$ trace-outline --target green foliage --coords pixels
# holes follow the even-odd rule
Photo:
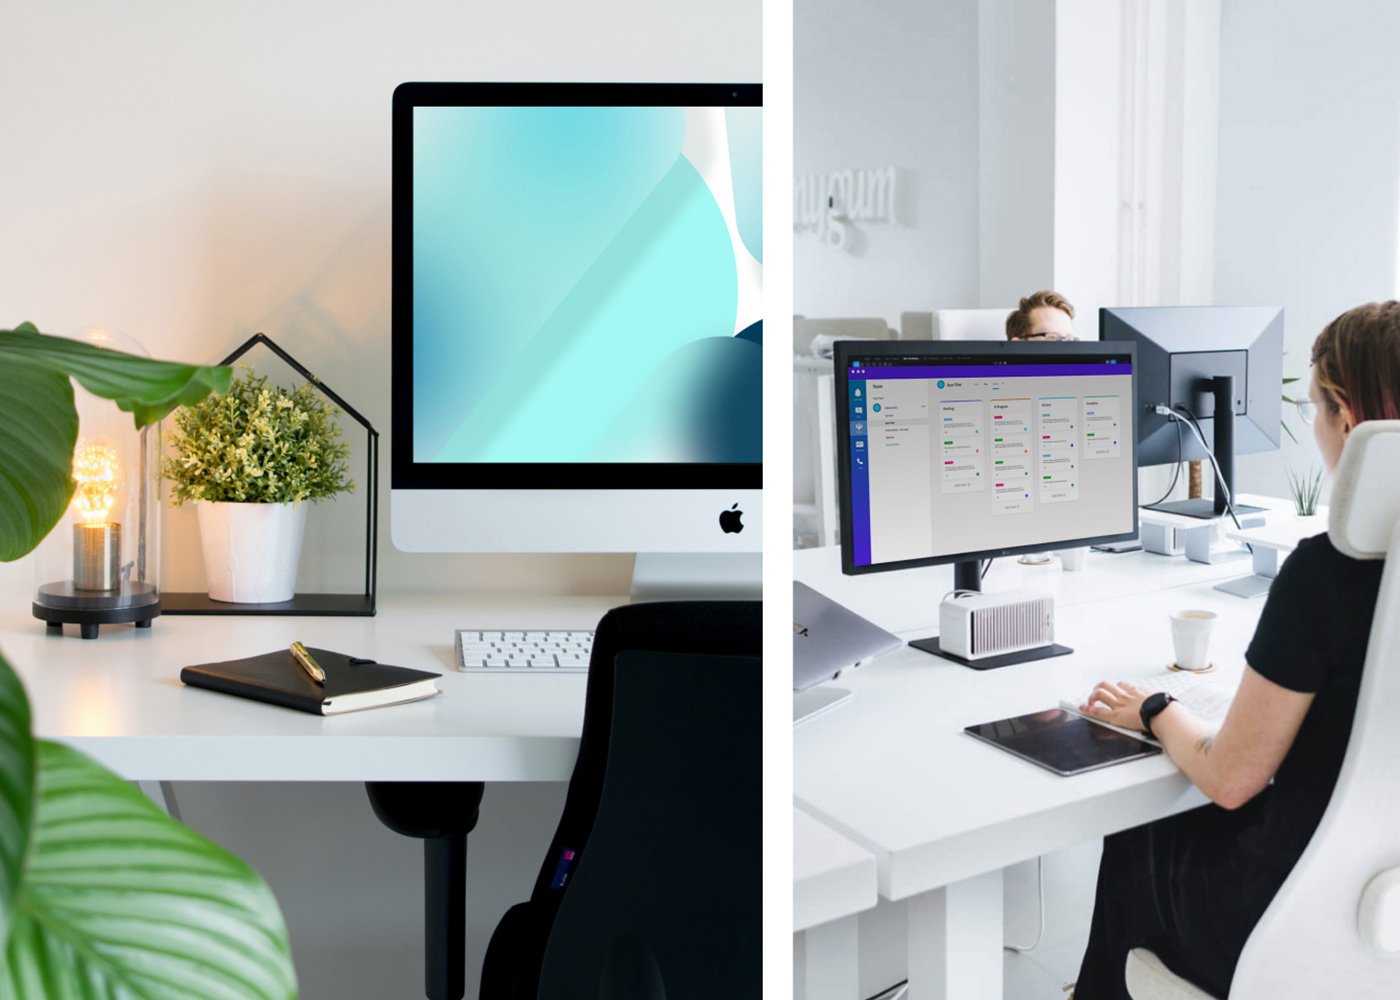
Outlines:
[[[170,820],[133,787],[72,748],[38,740],[40,801],[28,861],[0,978],[0,997],[65,997],[80,1000],[114,997],[195,997],[224,1000],[284,1000],[297,994],[286,929],[272,892],[246,863],[194,832]]]
[[[115,401],[120,408],[133,413],[137,427],[157,421],[175,407],[227,388],[232,375],[229,368],[179,364],[142,358],[85,343],[41,334],[28,322],[12,330],[0,330],[0,561],[12,561],[32,550],[61,518],[72,496],[71,463],[78,425],[70,377],[94,394]]]
[[[178,432],[171,440],[178,454],[163,461],[162,474],[173,483],[172,495],[178,504],[189,501],[291,503],[320,500],[354,488],[346,476],[349,450],[334,419],[338,412],[308,383],[291,392],[267,384],[266,377],[246,375],[236,379],[226,393],[183,408],[175,415]]]
[[[71,748],[33,738],[29,703],[16,673],[0,659],[0,1000],[186,1000],[293,1000],[297,991],[285,924],[270,889],[250,867],[218,846],[166,817],[128,783]],[[27,324],[17,331],[0,331],[0,482],[0,554],[11,560],[31,551],[63,513],[71,495],[70,464],[78,427],[70,377],[133,414],[139,427],[230,383],[230,370],[148,360],[40,334]]]
[[[1325,477],[1322,469],[1312,468],[1307,473],[1295,474],[1291,469],[1286,473],[1296,512],[1300,516],[1315,516]]]

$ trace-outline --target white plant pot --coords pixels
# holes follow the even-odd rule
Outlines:
[[[308,504],[268,503],[200,502],[197,508],[210,599],[234,603],[272,603],[288,601],[293,597]]]

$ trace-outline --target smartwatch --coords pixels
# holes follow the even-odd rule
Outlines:
[[[1141,704],[1139,714],[1141,723],[1146,734],[1155,739],[1151,726],[1151,721],[1171,703],[1177,700],[1171,694],[1163,692],[1155,692],[1147,697]]]

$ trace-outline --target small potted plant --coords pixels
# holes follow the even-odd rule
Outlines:
[[[1323,471],[1314,467],[1305,473],[1297,474],[1292,470],[1288,470],[1287,475],[1296,514],[1301,517],[1308,517],[1316,515],[1324,479]]]
[[[175,504],[196,501],[210,598],[237,603],[278,603],[292,599],[308,504],[354,489],[346,474],[348,450],[334,417],[340,412],[307,383],[291,391],[269,385],[266,377],[247,373],[236,379],[224,395],[212,396],[176,412],[177,432],[171,441],[175,453],[164,460],[161,473],[172,482]]]

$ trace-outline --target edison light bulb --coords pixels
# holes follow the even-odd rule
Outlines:
[[[115,450],[104,445],[88,445],[79,449],[75,455],[73,469],[73,477],[76,483],[73,507],[81,523],[87,525],[102,525],[107,522],[115,502],[115,492],[118,468],[118,462]]]
[[[107,445],[89,444],[80,447],[74,455],[73,475],[76,485],[72,507],[75,514],[73,566],[74,588],[84,590],[111,590],[119,587],[121,525],[111,521],[119,475],[119,464],[116,450]]]

